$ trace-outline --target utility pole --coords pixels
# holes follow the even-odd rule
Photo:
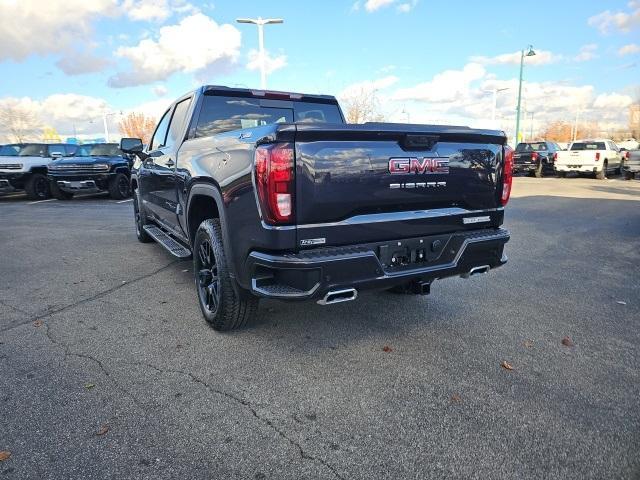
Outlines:
[[[265,90],[267,88],[266,75],[266,58],[264,44],[264,25],[271,24],[280,24],[284,22],[284,20],[279,18],[273,19],[263,19],[259,16],[257,19],[245,18],[240,18],[236,19],[237,23],[246,23],[255,24],[258,28],[259,51],[261,76],[261,89]]]

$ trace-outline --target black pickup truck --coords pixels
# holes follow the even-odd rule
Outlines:
[[[80,145],[73,156],[51,162],[47,167],[47,175],[50,182],[50,189],[54,197],[60,200],[67,200],[72,198],[75,193],[93,191],[108,191],[111,197],[118,200],[130,197],[130,168],[133,163],[128,154],[124,154],[120,149],[118,144],[111,143]]]
[[[145,152],[139,139],[123,138],[121,150],[138,155],[131,174],[136,231],[140,242],[157,241],[178,258],[193,256],[196,289],[203,316],[217,331],[240,327],[255,313],[259,296],[287,300],[314,300],[323,305],[354,300],[362,289],[392,289],[426,295],[433,280],[486,272],[507,262],[502,250],[510,234],[500,227],[511,188],[512,152],[502,131],[478,130],[463,127],[374,123],[347,125],[335,97],[205,86],[178,99],[163,115]]]
[[[556,143],[548,141],[537,141],[535,142],[523,142],[518,144],[515,148],[513,169],[515,173],[522,171],[539,178],[545,175],[551,175],[555,174],[554,163],[557,158],[557,152],[562,149]]]

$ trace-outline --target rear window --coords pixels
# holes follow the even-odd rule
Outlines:
[[[229,131],[280,123],[291,123],[295,122],[308,123],[343,123],[338,106],[334,104],[329,104],[309,102],[291,102],[287,101],[277,102],[271,101],[265,102],[260,99],[250,98],[215,96],[208,95],[204,98],[196,129],[195,136],[200,137],[209,136]]]
[[[0,147],[0,156],[18,156],[19,152],[20,152],[21,146],[19,145],[5,145]]]
[[[546,151],[548,150],[547,146],[545,142],[539,142],[537,143],[522,143],[518,144],[516,148],[516,152],[525,152],[542,151]]]
[[[606,150],[605,142],[577,142],[572,144],[570,150],[574,151],[579,150]]]

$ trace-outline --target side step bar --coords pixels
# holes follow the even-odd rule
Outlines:
[[[186,258],[191,255],[191,251],[178,242],[158,227],[154,225],[145,225],[143,228],[145,232],[166,249],[171,254],[179,258]]]

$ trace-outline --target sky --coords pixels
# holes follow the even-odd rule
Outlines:
[[[532,44],[537,55],[525,58],[522,129],[537,131],[553,120],[573,121],[578,110],[581,121],[597,121],[604,130],[626,126],[629,105],[640,100],[640,0],[560,1],[536,0],[471,2],[456,0],[318,0],[314,1],[264,0],[0,0],[0,107],[17,105],[37,113],[44,125],[52,127],[62,136],[102,135],[105,112],[112,135],[118,135],[118,116],[135,110],[158,117],[175,98],[203,84],[259,88],[260,82],[257,27],[235,22],[237,17],[283,18],[285,23],[265,26],[269,89],[337,95],[342,101],[361,92],[373,92],[387,121],[456,124],[501,128],[511,135],[515,126],[515,110],[521,50]],[[504,89],[497,94],[496,120],[492,120],[493,89]],[[0,124],[0,142],[6,132]]]

